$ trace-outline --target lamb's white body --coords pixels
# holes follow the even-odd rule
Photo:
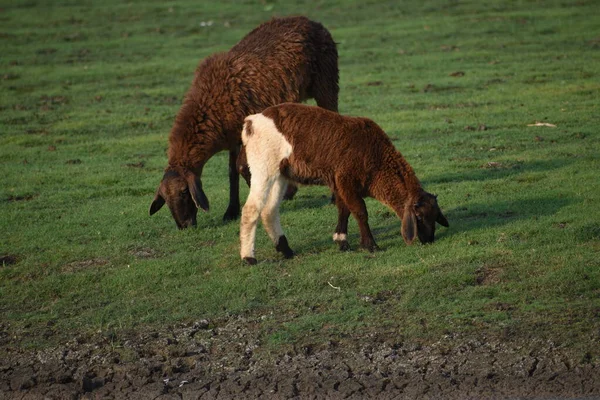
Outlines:
[[[244,121],[251,121],[252,131],[252,140],[248,140],[247,123],[245,123],[242,133],[242,141],[246,149],[247,159],[251,174],[251,184],[248,199],[243,208],[240,232],[241,246],[241,258],[246,259],[253,259],[256,230],[259,215],[268,234],[274,244],[278,245],[280,239],[283,235],[279,214],[279,207],[286,189],[288,181],[280,172],[280,162],[292,154],[292,146],[278,130],[272,120],[259,113],[249,116]]]

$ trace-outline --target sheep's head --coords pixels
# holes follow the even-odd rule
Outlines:
[[[437,203],[437,196],[431,194],[423,191],[420,196],[415,201],[408,201],[405,206],[404,213],[402,220],[402,235],[406,243],[410,245],[417,236],[422,244],[434,242],[436,222],[445,227],[449,226],[447,219],[442,213]]]
[[[197,175],[190,171],[182,174],[174,170],[169,169],[165,173],[161,182],[157,190],[156,195],[150,207],[149,213],[152,215],[158,211],[166,202],[178,228],[181,229],[196,225],[196,216],[199,207],[208,212],[209,206],[208,199],[203,191],[201,182]]]

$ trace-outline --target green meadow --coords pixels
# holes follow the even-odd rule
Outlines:
[[[0,331],[14,347],[45,348],[80,334],[110,332],[117,340],[122,333],[203,320],[216,321],[240,315],[269,316],[260,327],[266,347],[274,351],[291,344],[364,336],[371,332],[426,342],[451,334],[552,341],[597,359],[600,355],[600,139],[600,20],[596,1],[340,1],[151,1],[0,0],[0,313]],[[239,222],[222,222],[228,199],[227,153],[217,154],[205,167],[202,179],[212,210],[198,215],[198,228],[178,231],[166,207],[151,218],[147,213],[166,164],[167,136],[198,63],[209,54],[227,50],[257,25],[275,16],[303,14],[326,25],[338,44],[340,75],[340,113],[372,118],[388,133],[429,192],[435,193],[451,227],[438,227],[435,244],[406,246],[400,235],[400,221],[388,208],[371,199],[367,200],[371,227],[381,251],[371,254],[359,249],[358,227],[352,217],[349,228],[350,252],[339,252],[331,237],[338,217],[326,187],[302,187],[294,199],[282,204],[282,225],[297,257],[283,261],[259,224],[257,239],[258,266],[248,267],[239,258]],[[242,205],[249,189],[241,183]]]

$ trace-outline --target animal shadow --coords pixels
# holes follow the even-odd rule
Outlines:
[[[548,172],[554,169],[561,168],[571,163],[566,160],[543,160],[524,163],[517,161],[516,162],[506,161],[495,163],[489,162],[478,168],[473,168],[465,171],[452,173],[445,173],[441,175],[426,178],[422,180],[425,187],[429,184],[436,184],[471,181],[483,181],[489,179],[498,179],[518,175],[523,173],[538,172]]]

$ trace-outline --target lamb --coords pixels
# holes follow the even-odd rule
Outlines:
[[[336,45],[328,31],[321,24],[300,16],[298,17],[276,18],[259,26],[247,35],[229,51],[211,56],[199,64],[192,84],[187,94],[169,135],[168,164],[149,210],[151,216],[167,203],[178,228],[182,229],[195,225],[198,208],[208,211],[209,203],[200,179],[204,165],[215,154],[223,150],[229,151],[229,203],[223,219],[230,220],[237,219],[240,213],[239,190],[239,177],[236,163],[241,144],[240,134],[245,116],[259,112],[270,106],[285,102],[300,102],[313,97],[318,106],[334,111],[338,110],[338,58]]]
[[[394,210],[402,222],[401,233],[405,242],[410,245],[417,236],[422,243],[434,242],[435,222],[448,228],[448,222],[438,205],[436,196],[424,191],[411,166],[395,148],[389,138],[374,121],[364,118],[344,116],[321,108],[298,104],[286,103],[268,108],[261,113],[248,116],[245,120],[242,136],[251,173],[251,183],[249,196],[243,208],[240,228],[241,258],[252,265],[257,263],[254,253],[255,234],[259,215],[270,238],[285,258],[292,258],[294,254],[280,225],[279,206],[287,183],[328,185],[334,194],[338,213],[338,221],[333,238],[341,250],[348,250],[347,232],[348,220],[350,213],[358,221],[361,237],[360,246],[372,252],[378,248],[369,227],[367,211],[363,197],[372,197]]]

